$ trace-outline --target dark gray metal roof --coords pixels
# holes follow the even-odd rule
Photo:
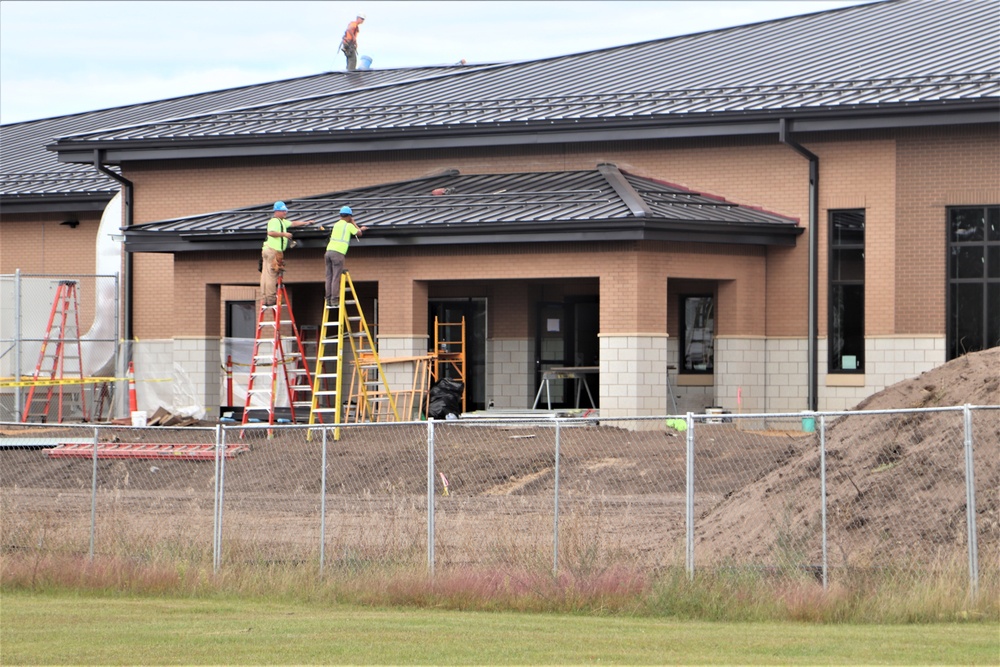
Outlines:
[[[82,134],[61,139],[56,147],[71,160],[73,151],[105,147],[113,163],[132,150],[131,159],[146,159],[283,152],[307,142],[316,150],[352,150],[377,148],[376,139],[411,142],[430,137],[441,146],[441,139],[496,134],[551,135],[551,141],[609,139],[613,129],[654,130],[646,136],[666,136],[662,128],[710,124],[714,133],[777,132],[776,118],[793,118],[799,131],[825,128],[822,119],[864,118],[870,127],[884,127],[887,112],[908,118],[905,122],[932,122],[929,117],[914,121],[915,115],[949,112],[954,122],[995,122],[1000,96],[1000,32],[997,0],[889,0],[819,13],[578,54],[458,72],[452,76],[398,83],[373,89],[316,96],[300,100]],[[738,123],[741,127],[719,130],[719,123]],[[399,148],[402,144],[385,141],[380,147]],[[969,113],[964,121],[957,120],[956,111]]]
[[[339,207],[350,204],[359,223],[371,227],[364,239],[365,246],[401,246],[439,244],[554,241],[689,240],[721,243],[791,245],[802,231],[796,219],[737,204],[662,181],[620,171],[614,164],[603,164],[589,171],[464,175],[453,169],[430,177],[285,201],[292,219],[316,219],[316,227],[297,228],[295,235],[306,247],[325,247],[331,225],[339,218]],[[137,225],[127,228],[124,240],[129,251],[177,252],[219,249],[221,242],[229,249],[259,249],[273,202],[254,206]]]
[[[37,120],[0,125],[0,195],[7,211],[21,202],[37,202],[39,197],[71,198],[75,196],[106,201],[118,190],[118,183],[89,166],[60,162],[56,153],[46,150],[45,145],[60,136],[186,116],[193,114],[224,110],[277,101],[294,100],[364,87],[375,87],[417,78],[450,75],[463,68],[447,66],[346,72],[332,72],[106,109]],[[488,65],[464,66],[469,69]]]

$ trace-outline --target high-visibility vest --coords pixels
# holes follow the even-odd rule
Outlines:
[[[358,233],[358,229],[356,225],[341,218],[333,227],[327,247],[327,251],[334,251],[346,255],[351,238]]]
[[[262,247],[269,247],[278,252],[284,252],[287,247],[288,239],[280,236],[278,237],[267,236]],[[288,224],[287,220],[273,217],[268,222],[267,227],[267,231],[287,232]]]

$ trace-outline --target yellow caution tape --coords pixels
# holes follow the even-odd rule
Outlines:
[[[119,378],[113,377],[88,377],[86,378],[63,378],[59,379],[49,378],[41,378],[16,381],[7,377],[0,381],[0,388],[17,387],[36,387],[87,384],[96,384],[116,382],[124,382],[130,379],[126,377]],[[174,378],[152,378],[137,381],[142,383],[163,382],[172,382]]]

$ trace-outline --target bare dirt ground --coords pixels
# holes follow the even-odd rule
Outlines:
[[[863,558],[962,554],[967,539],[964,443],[960,411],[835,418],[826,423],[828,524],[834,557],[845,564]],[[776,562],[780,557],[815,563],[819,549],[820,504],[819,433],[763,430],[735,421],[695,429],[696,552],[711,561]],[[604,554],[628,555],[646,564],[659,565],[682,558],[685,506],[685,435],[671,430],[633,430],[604,424],[560,429],[559,490],[560,551],[583,559],[595,543]],[[436,531],[438,552],[452,562],[508,558],[552,549],[555,429],[550,427],[479,425],[462,421],[435,426]],[[427,431],[422,425],[345,429],[341,439],[327,443],[327,537],[342,554],[359,545],[371,552],[422,551],[426,543]],[[324,474],[318,440],[307,441],[302,430],[277,430],[273,439],[247,435],[249,450],[226,461],[227,528],[245,539],[292,546],[315,538]],[[215,472],[213,461],[98,460],[99,521],[114,511],[116,531],[153,535],[197,533],[197,539],[210,540]],[[0,451],[0,494],[6,514],[3,548],[17,547],[41,516],[50,528],[63,516],[87,518],[93,461],[82,458],[51,458],[43,448],[15,448]],[[964,405],[1000,405],[1000,347],[967,356],[882,391],[855,407],[859,410],[913,409]],[[977,513],[980,551],[996,554],[1000,542],[1000,410],[975,411]],[[158,442],[213,442],[215,432],[190,429],[121,430],[107,435],[134,440],[141,434]],[[44,428],[0,434],[44,436]],[[126,516],[139,517],[124,530]]]

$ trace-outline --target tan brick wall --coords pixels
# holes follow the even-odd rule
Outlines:
[[[897,219],[900,223],[896,235],[897,252],[895,270],[899,284],[906,287],[898,292],[896,300],[896,334],[944,334],[946,330],[945,303],[946,243],[946,206],[1000,204],[1000,134],[994,126],[929,131],[902,132],[899,140],[897,172]]]
[[[81,215],[69,214],[24,214],[16,216],[3,216],[0,226],[0,273],[12,274],[19,269],[23,273],[48,274],[94,274],[96,262],[96,236],[100,221],[100,211]],[[79,220],[80,224],[74,229],[59,223],[71,219]]]
[[[135,181],[135,221],[143,222],[422,176],[452,167],[471,173],[594,168],[598,162],[616,162],[621,168],[798,218],[804,227],[808,222],[808,162],[790,148],[770,138],[628,142],[596,144],[195,161],[168,166],[152,163],[126,166],[126,176]],[[600,281],[603,332],[652,334],[663,329],[670,280],[719,280],[719,335],[803,336],[807,333],[808,234],[802,235],[795,248],[750,248],[681,244],[635,246],[530,248],[517,245],[407,253],[353,249],[347,263],[355,276],[378,279],[385,333],[422,334],[421,307],[412,300],[425,289],[413,281],[429,283],[429,291],[448,291],[447,281],[457,281],[470,290],[472,277],[483,282],[473,290],[500,305],[508,288],[532,293],[533,281],[567,279]],[[826,335],[826,218],[829,209],[863,207],[867,214],[867,317],[870,335],[944,333],[944,212],[947,205],[1000,202],[1000,175],[995,159],[1000,142],[993,126],[797,138],[820,158],[819,331]],[[141,254],[134,257],[135,332],[140,337],[219,334],[205,330],[218,317],[210,312],[205,283],[257,285],[256,253],[221,253],[202,263],[188,256],[179,269],[170,255]],[[0,228],[0,271],[92,271],[97,214],[74,230],[57,225],[62,217],[3,216]],[[288,282],[319,283],[324,272],[319,252],[305,251],[289,259]],[[533,327],[530,315],[515,313],[525,321],[490,322],[494,335],[520,337]]]

